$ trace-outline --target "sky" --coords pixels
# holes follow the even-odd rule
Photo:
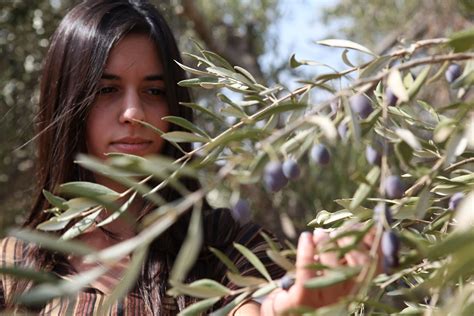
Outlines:
[[[341,60],[342,49],[331,48],[315,44],[315,41],[329,38],[334,36],[338,28],[340,21],[336,21],[328,25],[323,24],[322,18],[323,8],[332,6],[337,4],[338,0],[280,0],[282,16],[279,20],[270,30],[270,34],[277,34],[278,38],[277,49],[270,49],[261,59],[261,63],[264,70],[268,68],[271,63],[289,61],[290,56],[294,53],[297,60],[311,60],[327,64],[341,70],[344,65]],[[329,72],[327,68],[305,66],[300,68],[306,73],[312,74]],[[278,78],[291,88],[295,88],[297,85],[292,78],[285,73]]]
[[[328,47],[316,44],[315,41],[331,38],[336,34],[341,22],[337,21],[332,22],[328,25],[324,24],[322,20],[323,8],[330,7],[337,4],[338,0],[281,0],[280,8],[282,15],[278,22],[270,28],[270,33],[277,36],[278,40],[276,49],[268,49],[266,54],[260,59],[262,67],[265,72],[271,64],[278,64],[285,61],[288,64],[287,69],[291,68],[288,63],[290,57],[294,53],[297,60],[310,60],[329,65],[339,70],[347,67],[342,62],[341,57],[342,49]],[[302,85],[295,81],[300,78],[293,77],[289,72],[284,71],[279,76],[279,82],[292,90]],[[333,72],[327,68],[320,66],[302,66],[297,69],[310,77],[324,73]],[[321,95],[323,99],[327,96]]]

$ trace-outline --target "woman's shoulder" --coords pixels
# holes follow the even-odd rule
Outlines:
[[[28,244],[24,241],[15,237],[9,236],[0,239],[0,262],[1,266],[12,266],[20,264],[25,261],[27,251],[29,247]]]

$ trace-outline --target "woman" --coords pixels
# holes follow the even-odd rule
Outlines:
[[[50,215],[42,211],[50,206],[41,193],[42,189],[52,192],[62,183],[73,181],[89,181],[101,184],[118,191],[125,188],[105,177],[89,172],[73,162],[77,153],[87,153],[104,159],[109,152],[129,153],[142,156],[159,153],[178,159],[182,153],[138,122],[144,121],[164,131],[179,130],[177,126],[169,125],[160,118],[168,115],[179,116],[192,121],[191,109],[179,105],[179,102],[189,102],[189,92],[176,84],[186,76],[174,61],[181,61],[175,41],[168,26],[157,10],[145,1],[121,0],[87,0],[74,8],[66,15],[53,36],[45,61],[41,82],[38,121],[38,192],[25,226],[34,229],[38,224],[47,220]],[[153,243],[136,286],[124,299],[113,306],[111,314],[146,315],[173,315],[194,301],[190,298],[182,296],[174,299],[166,295],[168,274],[186,233],[189,216],[184,216]],[[253,250],[266,265],[274,279],[283,274],[265,255],[265,243],[259,235],[260,228],[252,224],[239,226],[225,210],[209,210],[204,217],[205,242],[198,260],[185,282],[205,277],[214,279],[232,286],[225,276],[225,269],[207,250],[210,245],[227,253],[245,275],[259,275],[251,265],[240,257],[232,246],[232,242],[238,242]],[[304,282],[315,274],[304,267],[315,261],[314,250],[316,244],[320,247],[329,236],[323,231],[313,235],[306,233],[301,236],[298,248],[296,282],[289,290],[278,290],[267,297],[262,304],[249,300],[234,310],[235,315],[271,315],[298,305],[319,306],[334,302],[352,288],[352,282],[321,291],[309,291],[302,286]],[[79,258],[65,257],[11,238],[2,240],[1,260],[3,265],[19,264],[53,272],[64,278],[89,269],[95,264],[85,263]],[[41,314],[63,314],[86,315],[93,314],[106,296],[119,281],[130,258],[125,258],[104,275],[78,294],[75,299],[60,298],[30,309]],[[136,234],[135,223],[120,219],[102,229],[94,229],[77,238],[95,249],[105,248]],[[0,303],[4,309],[18,309],[13,297],[31,288],[32,282],[2,276]],[[349,265],[367,264],[369,258],[364,250],[348,252],[345,259]],[[128,210],[136,219],[152,208],[143,199],[136,199]],[[316,258],[322,263],[333,266],[340,264],[336,255],[322,254]],[[170,202],[180,197],[172,189],[165,189],[161,194]],[[196,190],[199,184],[189,179],[186,184],[189,190]],[[182,148],[190,152],[189,143]]]

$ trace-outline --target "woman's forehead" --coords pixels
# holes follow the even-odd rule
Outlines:
[[[147,76],[156,75],[162,75],[163,67],[155,44],[147,34],[129,34],[124,37],[112,48],[108,57],[104,72],[112,74],[121,73],[134,73],[132,72],[148,73]]]

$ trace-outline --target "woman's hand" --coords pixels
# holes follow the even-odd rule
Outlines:
[[[335,303],[341,298],[348,295],[351,292],[358,281],[356,276],[351,279],[328,287],[317,289],[309,289],[304,287],[305,282],[317,276],[316,270],[307,268],[308,265],[318,263],[332,268],[340,266],[358,267],[368,267],[370,263],[369,248],[374,240],[374,233],[372,232],[366,235],[363,242],[359,244],[356,248],[346,253],[343,258],[338,258],[337,252],[321,252],[327,242],[332,237],[322,229],[318,229],[312,234],[308,232],[302,233],[299,239],[297,251],[295,283],[288,290],[278,289],[272,292],[263,302],[261,308],[261,315],[269,316],[276,315],[294,307],[305,306],[315,308]],[[342,237],[337,240],[338,246],[343,247],[350,245],[352,242],[352,237]],[[380,258],[377,264],[379,272],[380,270]],[[321,276],[325,272],[320,272]]]

